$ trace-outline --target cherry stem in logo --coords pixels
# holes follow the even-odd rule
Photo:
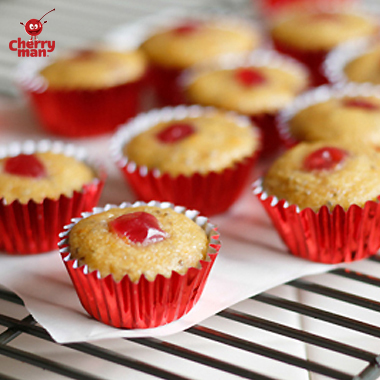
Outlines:
[[[56,8],[53,9],[50,11],[44,14],[39,20],[39,21],[49,13],[56,10],[54,9]]]

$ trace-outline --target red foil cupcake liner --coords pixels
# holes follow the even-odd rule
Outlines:
[[[203,174],[197,173],[188,176],[180,175],[174,177],[166,173],[162,173],[154,169],[149,171],[145,166],[140,166],[123,155],[122,150],[125,144],[137,134],[163,121],[178,120],[188,117],[194,117],[218,112],[210,107],[188,106],[190,107],[181,106],[173,108],[165,108],[161,110],[154,110],[135,119],[121,128],[113,138],[111,146],[111,151],[115,161],[127,182],[140,199],[146,202],[152,199],[156,199],[160,201],[168,201],[191,209],[195,209],[208,216],[224,212],[239,198],[248,180],[259,154],[259,149],[250,156],[219,172],[211,172]],[[249,119],[229,113],[244,127],[250,126]],[[260,139],[259,131],[255,129],[258,135]]]
[[[293,255],[312,261],[328,264],[332,264],[363,259],[375,254],[380,247],[380,236],[379,232],[380,222],[380,203],[373,201],[366,202],[363,208],[356,205],[351,205],[346,212],[339,204],[331,211],[323,205],[317,213],[309,208],[301,210],[295,205],[290,205],[284,200],[278,200],[275,196],[270,196],[262,189],[262,181],[258,180],[253,186],[253,191],[265,209],[282,239]]]
[[[178,83],[179,78],[183,71],[179,69],[162,67],[156,64],[151,63],[148,70],[148,81],[154,90],[156,98],[155,101],[157,105],[161,107],[168,106],[174,106],[179,105],[185,103],[185,99]]]
[[[261,157],[269,157],[279,153],[285,145],[282,137],[280,134],[276,124],[277,122],[277,114],[264,113],[250,116],[253,123],[259,127],[262,133],[262,144]]]
[[[319,103],[325,102],[331,99],[338,99],[346,97],[367,97],[372,96],[380,98],[380,91],[379,87],[368,83],[361,84],[350,83],[337,86],[325,85],[308,91],[300,95],[287,107],[280,112],[277,117],[276,123],[281,140],[288,149],[300,142],[291,134],[289,124],[290,120],[298,113],[307,108]]]
[[[19,73],[23,73],[16,79],[22,92],[26,94],[43,128],[53,134],[73,138],[91,136],[112,132],[121,124],[141,111],[141,93],[146,81],[145,77],[135,81],[102,89],[74,90],[75,89],[56,90],[48,87],[42,78],[38,78],[38,72],[44,66],[39,62],[34,63],[33,58],[24,62],[19,69]],[[48,61],[43,61],[46,65]]]
[[[198,216],[198,212],[192,211],[167,203],[161,204],[152,200],[148,205],[165,208],[170,207],[179,213],[183,213],[203,228],[209,238],[209,247],[206,259],[200,261],[199,268],[192,267],[183,275],[173,271],[169,278],[159,275],[152,281],[147,280],[145,276],[141,276],[138,282],[132,282],[127,274],[119,282],[115,281],[112,275],[102,278],[97,270],[90,272],[86,265],[81,266],[71,255],[67,237],[73,225],[82,218],[75,219],[73,224],[64,227],[69,230],[60,235],[63,239],[60,243],[60,250],[64,263],[83,306],[90,315],[103,323],[119,328],[138,329],[152,328],[166,324],[178,319],[190,311],[200,298],[210,271],[218,254],[220,246],[219,236],[214,227],[206,218]],[[132,205],[125,202],[119,206],[108,205],[104,208],[95,208],[93,214],[105,211],[113,207],[136,207],[145,203],[137,202]],[[93,213],[86,213],[82,217],[87,217]]]
[[[274,48],[279,52],[287,55],[303,63],[310,70],[311,76],[311,85],[315,87],[328,83],[328,80],[324,74],[323,68],[323,64],[328,53],[329,52],[325,50],[311,51],[306,51],[295,48],[274,39],[273,42]]]
[[[81,191],[74,191],[71,197],[62,195],[57,199],[45,199],[41,202],[30,201],[24,204],[16,200],[8,205],[2,197],[0,200],[0,249],[10,254],[36,254],[58,249],[59,234],[64,226],[70,222],[72,218],[79,216],[82,212],[90,210],[97,204],[104,184],[105,173],[100,171],[97,178],[90,183],[84,185]],[[22,145],[15,143],[6,148],[0,149],[0,158],[21,153],[30,154],[37,151],[51,151],[71,155],[80,160],[84,161],[84,151],[76,148],[72,145],[65,145],[59,142],[52,142],[45,140],[35,143],[29,140]]]

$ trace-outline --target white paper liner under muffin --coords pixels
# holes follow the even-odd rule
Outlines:
[[[373,96],[380,99],[380,86],[376,86],[369,83],[358,84],[352,82],[342,85],[324,85],[308,91],[296,97],[292,103],[278,114],[277,123],[281,137],[286,142],[288,146],[291,146],[298,142],[291,134],[289,127],[290,120],[298,113],[303,110],[316,104],[328,101],[331,99],[339,99],[347,97],[368,97]]]
[[[202,214],[211,215],[225,211],[237,199],[244,187],[259,153],[261,144],[261,135],[259,129],[253,126],[249,118],[230,112],[220,111],[212,107],[203,107],[196,105],[188,106],[166,107],[162,109],[156,109],[138,116],[122,126],[112,138],[110,146],[111,156],[139,198],[145,201],[152,199],[157,199],[161,201],[168,201],[201,211]],[[123,154],[123,148],[137,135],[162,122],[178,121],[187,118],[196,118],[202,116],[210,116],[222,113],[242,128],[248,128],[252,133],[258,144],[252,154],[236,161],[230,166],[218,172],[214,171],[173,176],[156,168],[149,169],[143,165],[139,166]]]
[[[380,40],[375,37],[368,37],[366,38],[361,38],[346,42],[339,45],[328,54],[323,65],[323,71],[328,80],[333,84],[345,84],[352,81],[345,74],[344,70],[348,63],[371,51],[375,47],[380,45]]]
[[[84,185],[80,191],[73,191],[71,195],[62,194],[55,199],[47,198],[40,202],[30,200],[26,203],[21,203],[18,199],[8,204],[4,198],[0,198],[0,248],[11,254],[34,254],[57,249],[58,234],[64,225],[74,217],[79,215],[84,211],[91,210],[97,203],[101,193],[106,175],[103,168],[95,161],[89,159],[85,149],[72,144],[68,144],[58,141],[42,140],[37,142],[29,140],[22,143],[16,142],[0,146],[0,159],[16,156],[20,154],[29,154],[48,152],[66,155],[84,163],[94,170],[94,179]]]
[[[215,226],[210,223],[206,217],[200,216],[199,212],[165,202],[151,201],[147,203],[138,201],[134,203],[123,203],[119,206],[109,204],[101,208],[94,208],[92,212],[83,213],[82,217],[73,219],[71,224],[64,227],[66,231],[61,233],[60,250],[64,263],[83,306],[89,314],[103,323],[120,328],[149,328],[159,326],[174,321],[190,311],[200,297],[210,271],[217,256],[221,244]],[[98,269],[91,269],[70,254],[69,235],[73,226],[83,219],[113,208],[133,208],[145,205],[159,207],[163,209],[170,208],[177,212],[186,216],[202,228],[208,238],[208,246],[205,258],[199,261],[197,267],[190,267],[183,275],[173,270],[168,278],[158,273],[154,280],[148,280],[143,273],[136,282],[131,281],[127,273],[120,281],[116,281],[111,273],[103,278]]]

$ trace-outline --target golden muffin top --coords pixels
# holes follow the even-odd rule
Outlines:
[[[356,96],[354,97],[342,97],[332,98],[326,101],[311,105],[299,111],[290,119],[288,123],[290,134],[296,139],[300,141],[331,141],[353,143],[361,142],[380,147],[380,97],[370,96]]]
[[[359,56],[348,63],[343,69],[344,73],[349,80],[354,82],[363,83],[368,82],[374,84],[380,84],[380,72],[379,68],[380,56],[380,46],[372,49],[368,52],[364,54]]]
[[[198,62],[226,53],[237,53],[254,49],[259,45],[260,39],[258,33],[251,28],[243,24],[234,24],[221,20],[214,20],[204,21],[190,20],[170,29],[163,30],[153,35],[144,42],[141,47],[146,54],[149,60],[159,65],[170,68],[180,69],[184,69]]]
[[[275,196],[279,199],[284,199],[290,204],[295,204],[301,209],[310,208],[317,212],[324,204],[331,210],[338,204],[346,210],[353,204],[363,207],[365,203],[370,200],[376,201],[380,193],[380,153],[375,150],[365,146],[350,144],[340,144],[332,142],[316,142],[314,143],[300,143],[280,157],[272,166],[264,178],[263,187],[268,194]]]
[[[313,12],[293,15],[285,19],[279,20],[272,26],[271,33],[274,39],[291,47],[308,51],[330,50],[339,44],[351,39],[374,35],[378,30],[377,22],[368,16],[351,13],[339,13],[335,12],[331,13],[319,13]]]
[[[308,86],[308,80],[306,72],[293,70],[291,71],[284,68],[265,66],[248,66],[229,69],[222,69],[206,70],[198,75],[194,75],[194,79],[189,82],[185,89],[188,99],[193,103],[209,106],[209,105],[235,111],[247,115],[254,115],[260,113],[275,113],[289,104],[294,98],[297,95]]]
[[[142,52],[138,51],[131,51],[125,52],[117,51],[95,50],[82,50],[76,52],[70,56],[59,58],[49,65],[40,71],[40,75],[48,82],[48,86],[55,89],[100,89],[120,85],[138,80],[145,74],[147,65],[146,60]]]
[[[138,206],[140,207],[115,208],[90,216],[79,221],[72,229],[69,234],[69,245],[72,258],[79,260],[79,264],[87,264],[90,270],[98,270],[103,278],[112,273],[115,280],[119,281],[127,274],[132,281],[137,282],[142,274],[152,282],[158,273],[169,278],[174,270],[182,275],[191,267],[200,268],[200,261],[207,258],[209,240],[204,230],[188,217],[169,208],[161,208],[154,206]]]
[[[0,197],[8,204],[16,200],[22,203],[26,203],[31,200],[37,202],[41,202],[46,198],[57,199],[62,195],[71,196],[74,191],[81,191],[84,185],[90,183],[96,176],[93,170],[86,164],[72,157],[60,153],[44,152],[31,155],[21,154],[17,156],[0,159]]]
[[[179,120],[160,122],[149,129],[139,134],[126,143],[123,149],[123,155],[140,166],[145,166],[149,169],[157,169],[163,173],[168,173],[173,176],[199,173],[203,174],[213,171],[221,171],[248,157],[252,156],[259,147],[260,143],[257,131],[248,123],[239,125],[236,119],[221,112],[217,112],[212,114],[195,117],[190,117]]]

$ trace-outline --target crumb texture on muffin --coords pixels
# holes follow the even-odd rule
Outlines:
[[[211,58],[224,53],[237,53],[251,50],[257,47],[259,43],[259,35],[251,29],[240,25],[233,27],[225,23],[209,22],[211,23],[203,22],[193,32],[185,33],[178,33],[173,29],[161,31],[153,35],[142,44],[142,49],[146,54],[149,60],[161,66],[178,69],[183,69],[201,61]]]
[[[138,80],[143,76],[146,70],[146,60],[142,52],[138,51],[120,52],[122,51],[90,50],[88,51],[79,51],[68,57],[59,58],[41,70],[40,75],[47,81],[50,88],[57,89],[100,89],[120,85]]]
[[[273,26],[271,32],[274,39],[291,47],[308,51],[329,50],[341,43],[354,38],[358,38],[373,35],[377,32],[378,26],[372,18],[363,15],[350,13],[311,13],[309,14],[297,14],[291,17],[276,22]]]
[[[80,264],[87,264],[90,270],[98,270],[103,278],[111,273],[115,280],[119,281],[127,274],[133,282],[137,282],[142,274],[150,281],[154,280],[157,274],[170,278],[172,270],[184,275],[190,267],[200,267],[200,260],[206,259],[208,247],[208,238],[204,230],[188,217],[169,208],[161,208],[154,206],[140,206],[125,208],[115,208],[90,216],[79,221],[71,230],[69,236],[69,247],[73,258],[79,260]],[[122,215],[138,212],[146,212],[151,214],[156,218],[161,229],[165,232],[167,237],[161,241],[145,245],[130,242],[127,238],[121,237],[110,229],[109,223]]]
[[[362,96],[358,97],[354,97],[332,98],[326,101],[314,104],[297,112],[288,122],[290,134],[299,141],[338,141],[356,144],[358,142],[368,143],[376,147],[380,147],[380,98],[372,96],[365,97]]]
[[[308,80],[304,72],[300,71],[298,73],[272,67],[252,67],[253,70],[263,77],[263,82],[251,85],[246,85],[240,81],[237,77],[239,69],[219,70],[208,71],[197,76],[189,84],[186,89],[186,93],[191,102],[207,106],[209,105],[235,111],[241,113],[248,115],[253,115],[265,112],[270,113],[274,113],[286,106],[293,100],[296,95],[306,88],[308,84]]]
[[[46,171],[46,177],[40,178],[35,178],[7,173],[4,169],[6,158],[0,160],[0,196],[7,204],[17,200],[22,203],[26,203],[31,200],[37,202],[41,202],[46,198],[57,199],[62,195],[71,196],[74,191],[80,191],[84,185],[90,183],[95,177],[94,170],[86,164],[73,158],[63,154],[49,152],[35,153],[35,155],[42,163]]]
[[[349,80],[354,82],[363,83],[368,82],[374,84],[380,84],[380,72],[379,68],[380,56],[380,45],[366,53],[354,59],[348,63],[344,68],[344,73]]]
[[[174,176],[181,174],[188,175],[195,173],[203,174],[212,171],[221,171],[228,167],[232,167],[235,163],[253,155],[259,145],[258,137],[250,125],[239,126],[234,119],[222,113],[214,115],[204,116],[167,122],[161,122],[144,132],[136,136],[124,146],[123,153],[130,161],[134,161],[138,166],[145,166],[149,169],[157,169],[164,173],[168,173]],[[158,137],[159,133],[176,123],[189,124],[194,127],[194,133],[174,143],[163,143]]]
[[[317,143],[301,143],[288,151],[273,164],[264,178],[263,185],[264,190],[270,195],[276,196],[279,200],[284,199],[290,204],[295,204],[301,209],[310,208],[317,212],[324,204],[331,210],[337,205],[341,205],[346,210],[353,204],[363,207],[365,203],[370,200],[376,201],[380,193],[380,154],[375,150],[363,145],[343,144],[319,142]],[[331,170],[305,170],[304,166],[305,160],[308,156],[317,150],[326,147],[335,147],[346,151],[348,156]]]

